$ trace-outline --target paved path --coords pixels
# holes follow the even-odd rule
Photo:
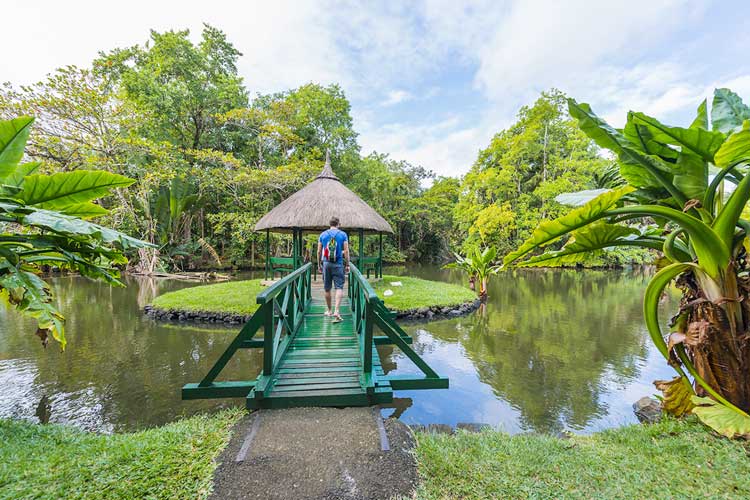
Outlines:
[[[231,441],[220,457],[220,464],[215,474],[213,500],[234,499],[292,500],[301,499],[373,499],[382,500],[410,495],[415,486],[417,478],[416,465],[411,451],[414,443],[410,430],[399,421],[390,419],[383,421],[378,409],[369,407],[340,408],[297,408],[277,410],[260,410],[245,417],[235,428]]]

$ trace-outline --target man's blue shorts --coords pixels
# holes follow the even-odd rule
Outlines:
[[[329,262],[326,260],[323,264],[324,291],[330,291],[333,285],[338,290],[342,290],[344,286],[345,278],[344,268],[343,264]]]

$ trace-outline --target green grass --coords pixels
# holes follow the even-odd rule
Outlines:
[[[453,284],[431,281],[410,277],[384,275],[383,280],[374,283],[374,288],[380,298],[384,300],[386,306],[394,310],[402,311],[432,306],[447,306],[458,305],[475,300],[478,296],[468,288]],[[386,297],[382,294],[387,288],[395,292],[390,296]],[[396,281],[402,282],[402,286],[392,286],[390,283]]]
[[[216,284],[192,287],[166,293],[155,298],[151,305],[160,309],[202,312],[220,312],[250,315],[257,309],[256,296],[265,288],[261,284],[261,280],[257,280],[231,281]]]
[[[40,425],[0,419],[0,499],[131,499],[152,498],[167,499],[206,498],[210,492],[216,457],[229,441],[231,427],[244,413],[237,409],[223,411],[211,416],[197,416],[169,424],[162,427],[129,434],[102,435],[78,430],[72,427],[59,425]]]
[[[508,435],[494,430],[473,434],[462,432],[454,436],[418,434],[417,454],[420,474],[424,478],[416,497],[422,500],[510,498],[516,499],[573,499],[604,498],[610,499],[725,498],[750,498],[750,443],[716,437],[695,421],[666,420],[651,426],[634,425],[586,436],[575,436],[567,440],[549,436],[533,435]]]
[[[254,298],[266,287],[260,285],[261,280],[247,280],[245,281],[232,281],[209,285],[192,287],[166,293],[155,298],[151,305],[159,309],[202,312],[220,312],[240,314],[251,314],[258,308]],[[411,277],[385,275],[383,281],[374,282],[375,290],[389,308],[401,311],[423,307],[459,305],[476,299],[476,294],[466,287],[440,282],[429,281]],[[392,296],[384,297],[383,293],[387,288],[395,292]],[[394,281],[400,281],[404,286],[396,287],[389,284]]]

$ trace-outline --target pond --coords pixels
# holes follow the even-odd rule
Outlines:
[[[651,343],[642,321],[641,300],[650,273],[643,270],[611,271],[589,270],[531,270],[500,274],[491,282],[487,307],[461,318],[406,325],[416,349],[437,372],[450,378],[449,390],[399,391],[392,405],[383,409],[384,416],[395,416],[410,424],[455,424],[463,422],[489,424],[511,432],[554,432],[565,430],[584,432],[635,422],[631,406],[639,397],[655,393],[651,381],[673,375]],[[160,323],[142,315],[142,309],[155,295],[195,284],[172,281],[126,277],[127,288],[113,288],[78,277],[55,277],[51,281],[67,319],[68,348],[62,353],[54,342],[45,350],[34,335],[33,322],[4,307],[0,312],[0,417],[69,423],[92,431],[107,432],[138,429],[158,425],[198,412],[245,403],[241,400],[180,401],[181,385],[200,380],[238,330],[172,323]],[[261,367],[261,352],[253,350],[239,354],[224,368],[223,377],[235,379],[255,378]],[[387,270],[447,282],[462,282],[462,275],[430,265]],[[412,363],[396,349],[381,346],[384,369],[399,374],[416,373]],[[665,306],[673,310],[677,300],[672,295]]]

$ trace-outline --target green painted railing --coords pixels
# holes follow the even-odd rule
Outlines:
[[[187,384],[182,389],[182,399],[195,399],[225,397],[244,397],[254,389],[254,397],[261,398],[265,396],[268,385],[278,364],[290,342],[299,329],[311,297],[311,271],[312,265],[308,263],[289,274],[266,289],[255,298],[259,307],[203,379],[199,383]],[[263,370],[260,376],[255,380],[215,382],[217,377],[239,348],[263,348]],[[263,339],[254,339],[255,334],[262,329]]]
[[[350,264],[350,268],[348,289],[355,331],[360,341],[360,357],[362,365],[360,380],[361,386],[371,393],[379,384],[388,383],[393,390],[402,389],[419,389],[448,388],[448,378],[439,376],[410,346],[411,338],[395,321],[391,312],[386,307],[367,280],[355,265]],[[375,344],[394,344],[423,372],[424,377],[406,376],[383,376],[379,378],[373,369],[372,357]],[[385,334],[384,338],[372,336],[375,325]]]

